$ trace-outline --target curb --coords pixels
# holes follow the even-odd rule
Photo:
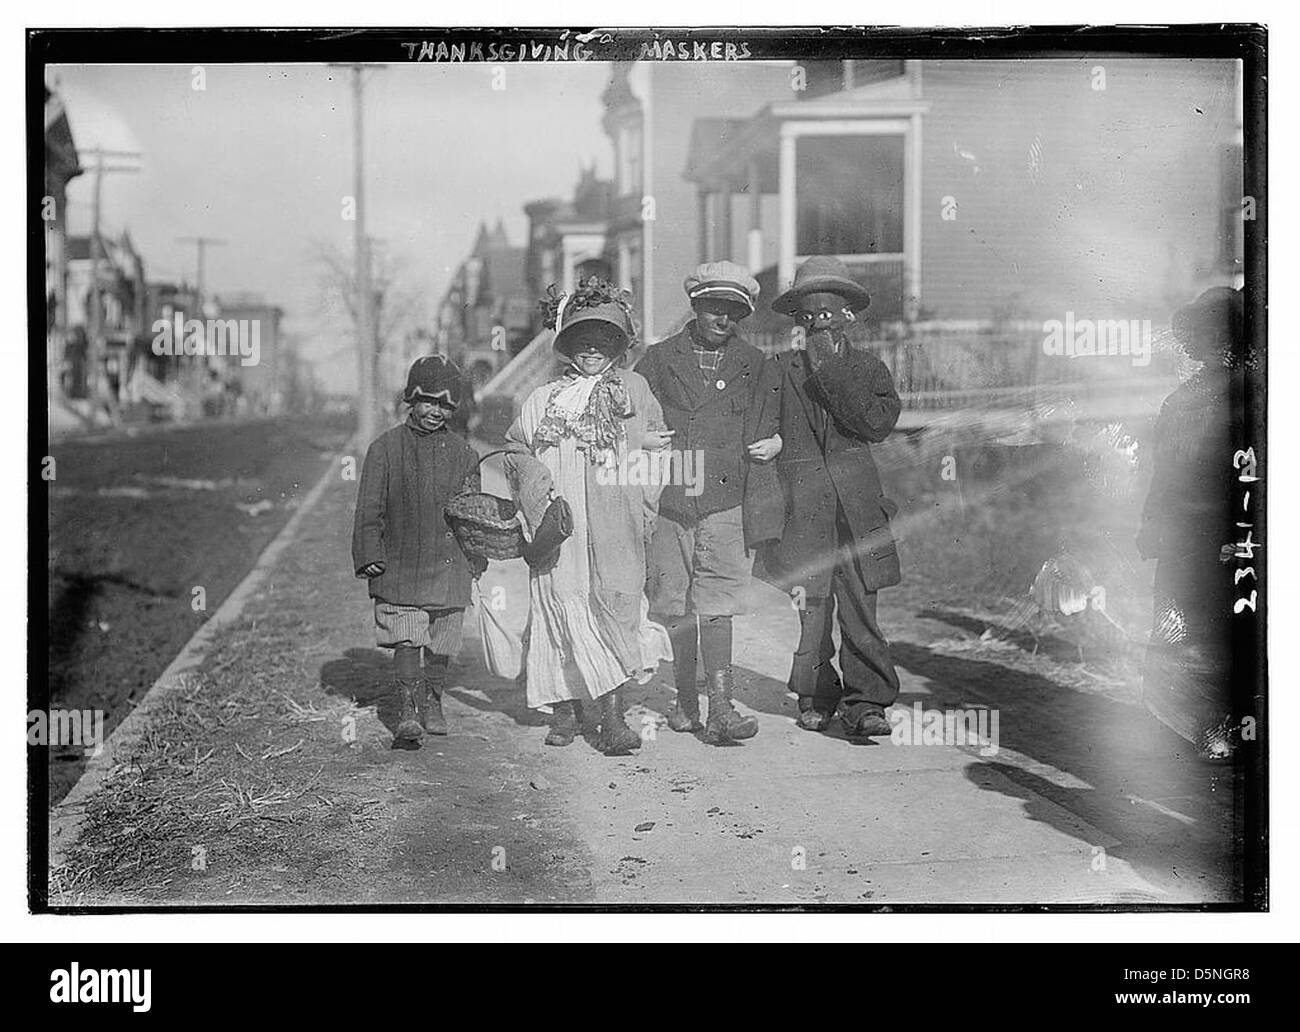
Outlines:
[[[237,620],[247,602],[261,586],[306,517],[316,505],[338,473],[336,464],[339,457],[354,449],[355,439],[332,457],[326,470],[303,499],[286,523],[261,553],[251,569],[212,615],[194,634],[127,716],[110,734],[101,753],[89,760],[83,774],[67,795],[49,813],[49,870],[58,867],[80,836],[82,821],[81,808],[115,769],[119,754],[126,755],[147,729],[151,715],[172,693],[186,686],[186,675],[204,662],[218,634]]]

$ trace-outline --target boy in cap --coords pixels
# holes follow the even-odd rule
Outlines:
[[[460,491],[479,491],[478,455],[464,439],[448,428],[448,422],[460,404],[463,379],[457,366],[441,356],[424,356],[413,362],[402,399],[411,407],[404,423],[385,432],[370,445],[365,458],[358,490],[352,548],[355,575],[366,578],[373,603],[378,646],[393,650],[395,685],[401,707],[393,747],[416,749],[425,734],[446,735],[448,731],[440,703],[450,657],[459,649],[464,611],[470,600],[470,578],[482,574],[486,561],[468,561],[444,518],[445,505]]]
[[[799,727],[823,732],[837,713],[850,737],[890,735],[885,709],[898,695],[899,681],[876,617],[878,589],[900,582],[899,556],[888,523],[896,507],[884,496],[869,444],[884,441],[899,419],[901,404],[888,369],[874,354],[851,347],[846,330],[871,300],[838,259],[814,256],[798,269],[794,285],[773,302],[773,310],[794,317],[806,346],[777,356],[783,372],[780,425],[784,446],[777,467],[785,498],[785,527],[780,541],[764,553],[764,564],[779,585],[800,600],[801,637],[793,659],[789,688],[799,697]],[[837,614],[842,639],[839,658],[843,679],[835,672],[831,619]]]
[[[684,283],[695,316],[679,333],[649,348],[637,367],[661,405],[668,429],[656,443],[680,453],[683,471],[694,462],[694,483],[670,483],[663,488],[648,558],[647,592],[652,620],[667,626],[673,647],[677,701],[668,725],[677,732],[705,731],[705,740],[714,745],[744,740],[758,733],[757,719],[742,716],[733,708],[732,617],[743,610],[753,564],[753,547],[780,534],[780,510],[760,505],[765,476],[775,486],[770,462],[781,450],[775,394],[780,384],[778,369],[738,335],[738,324],[752,313],[760,285],[744,268],[728,260],[701,264]],[[696,679],[697,659],[702,657],[708,692],[707,724],[701,725]]]

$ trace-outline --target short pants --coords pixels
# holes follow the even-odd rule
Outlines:
[[[394,604],[375,598],[374,606],[377,646],[385,648],[403,646],[427,648],[434,654],[456,655],[460,648],[465,608],[442,608],[431,606],[414,606]]]
[[[652,614],[676,616],[691,612],[706,616],[738,615],[746,611],[754,557],[745,548],[742,506],[703,516],[696,524],[681,524],[661,513],[656,524],[647,560],[647,594]]]

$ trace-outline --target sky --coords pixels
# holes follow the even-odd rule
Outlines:
[[[103,176],[103,224],[106,230],[128,229],[152,279],[194,281],[196,248],[178,237],[210,236],[227,242],[207,249],[205,288],[208,293],[257,291],[286,309],[285,328],[301,338],[304,352],[330,389],[349,390],[356,376],[344,313],[322,306],[321,271],[313,256],[322,244],[350,256],[354,223],[343,219],[343,198],[353,193],[353,120],[350,70],[318,65],[207,65],[202,90],[195,89],[195,66],[52,66],[47,75],[63,97],[77,146],[83,153],[92,147],[139,152],[138,172]],[[602,175],[609,174],[610,144],[602,129],[600,94],[610,74],[607,63],[519,64],[505,68],[504,89],[493,89],[491,66],[431,64],[389,66],[367,72],[365,144],[368,231],[402,267],[406,280],[426,292],[430,313],[473,242],[480,220],[503,219],[512,242],[521,247],[527,238],[523,204],[542,196],[570,196],[581,165],[594,161]],[[68,220],[72,234],[85,233],[91,223],[93,175],[85,174],[70,183]]]

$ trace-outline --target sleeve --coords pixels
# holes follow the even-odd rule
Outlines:
[[[386,550],[384,538],[385,514],[388,480],[387,450],[381,438],[370,445],[364,460],[358,491],[352,543],[353,572],[359,575],[361,570],[372,563],[386,563]]]
[[[783,370],[775,357],[765,357],[760,365],[754,388],[755,395],[749,410],[744,440],[747,444],[772,437],[779,432],[781,391],[784,378]]]
[[[459,493],[477,493],[481,491],[481,468],[479,455],[471,446],[467,446],[462,456],[464,464],[464,472],[458,489]]]
[[[647,350],[633,370],[644,378],[650,389],[656,396],[659,392],[661,370],[658,355],[658,345],[652,345]]]
[[[1139,459],[1151,469],[1151,479],[1146,500],[1143,507],[1139,532],[1136,539],[1137,548],[1141,559],[1152,559],[1160,557],[1165,549],[1166,530],[1168,523],[1167,510],[1168,496],[1172,480],[1172,459],[1169,446],[1171,420],[1167,401],[1158,416],[1151,437],[1150,446],[1145,455],[1139,450]]]
[[[503,464],[513,497],[522,515],[531,537],[545,512],[553,489],[553,480],[548,468],[532,455],[531,435],[524,427],[533,420],[525,418],[538,396],[536,392],[525,401],[523,409],[505,434]]]
[[[833,419],[852,435],[870,442],[880,442],[886,439],[898,421],[901,411],[901,402],[888,369],[878,357],[864,351],[850,350],[845,353],[823,361],[814,374],[824,402]]]
[[[661,404],[649,388],[648,383],[641,387],[636,404],[641,415],[637,422],[637,436],[642,438],[646,431],[666,429],[666,427]],[[650,533],[653,529],[653,523],[657,518],[659,499],[664,486],[662,482],[646,484],[644,492],[646,531]],[[642,441],[628,440],[629,452],[643,446]]]

